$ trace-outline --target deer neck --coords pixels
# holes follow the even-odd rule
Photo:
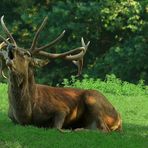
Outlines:
[[[9,93],[9,101],[10,105],[13,110],[13,113],[16,119],[21,122],[22,120],[27,119],[25,120],[30,120],[32,112],[32,104],[35,93],[35,84],[33,71],[30,68],[27,75],[24,75],[18,74],[11,72],[10,71],[9,78],[9,89],[8,87]],[[24,121],[27,122],[29,121]]]
[[[32,89],[34,89],[35,85],[34,75],[32,70],[30,69],[29,69],[27,74],[25,75],[12,72],[9,73],[9,81],[10,89],[13,90],[13,89],[19,93],[20,93],[22,97],[23,94],[26,95],[24,94],[28,95],[26,94],[31,95],[32,93]]]

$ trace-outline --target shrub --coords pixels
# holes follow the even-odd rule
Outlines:
[[[145,86],[142,80],[136,85],[125,81],[121,81],[118,77],[117,79],[116,76],[112,74],[113,75],[107,75],[105,81],[103,81],[100,79],[89,78],[88,75],[84,75],[82,80],[81,81],[77,79],[75,78],[77,77],[72,76],[70,80],[66,79],[64,79],[63,83],[64,87],[71,87],[87,89],[94,89],[99,90],[106,93],[110,93],[120,95],[135,95],[133,96],[142,95],[148,95],[148,86]]]

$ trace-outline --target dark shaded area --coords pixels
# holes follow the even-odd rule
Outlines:
[[[76,0],[72,1],[68,0],[62,0],[58,1],[52,0],[40,0],[29,1],[25,0],[19,1],[6,1],[2,0],[1,5],[0,16],[5,15],[6,24],[11,31],[18,44],[22,47],[29,48],[31,44],[35,32],[45,16],[49,17],[47,24],[40,36],[38,43],[38,47],[46,44],[54,39],[65,29],[66,33],[61,42],[47,51],[52,52],[62,52],[82,45],[81,44],[80,40],[82,36],[87,41],[91,41],[87,54],[84,60],[84,67],[83,74],[86,73],[91,77],[98,77],[104,79],[107,74],[114,74],[123,80],[136,83],[142,78],[148,84],[148,52],[147,47],[148,43],[147,32],[148,32],[147,9],[146,0],[137,1],[137,0],[128,1],[116,0],[105,1],[100,0],[82,1]],[[77,73],[77,69],[70,63],[61,60],[52,61],[49,65],[41,69],[37,70],[37,81],[41,83],[46,83],[54,85],[62,82],[63,78],[67,78]],[[3,33],[0,27],[0,34],[4,35]]]

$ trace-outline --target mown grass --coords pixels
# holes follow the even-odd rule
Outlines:
[[[123,121],[123,132],[119,133],[111,132],[113,133],[102,133],[98,131],[84,131],[78,132],[62,133],[54,129],[48,129],[38,128],[31,126],[27,126],[25,127],[18,125],[13,124],[8,118],[7,115],[8,102],[7,93],[7,85],[3,84],[0,84],[0,148],[25,148],[23,147],[30,148],[147,148],[148,146],[148,98],[147,91],[146,87],[141,86],[130,86],[132,93],[128,90],[124,89],[124,92],[122,89],[122,93],[114,90],[119,89],[121,84],[118,85],[112,81],[112,85],[106,82],[102,82],[103,89],[101,90],[118,110],[121,114]],[[86,79],[82,81],[84,82],[79,82],[79,83],[75,81],[72,85],[78,88],[78,84],[81,83],[81,87],[86,88],[91,88],[93,87],[99,89],[101,83],[97,84],[95,80],[92,80]],[[104,91],[105,85],[106,83],[106,89],[111,91]],[[137,92],[140,88],[142,92]],[[134,92],[133,87],[136,88]],[[89,82],[92,81],[93,83]]]

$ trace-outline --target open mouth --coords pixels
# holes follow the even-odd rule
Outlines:
[[[10,46],[7,47],[8,57],[6,61],[6,64],[10,71],[11,69],[12,71],[13,66],[14,52],[12,51],[14,51],[12,47]]]
[[[13,69],[13,63],[14,55],[12,51],[10,50],[8,50],[8,57],[6,61],[6,64],[10,71],[11,70]]]
[[[8,58],[9,56],[10,60],[13,60],[14,56],[13,52],[11,51],[13,50],[9,50],[8,53]]]

